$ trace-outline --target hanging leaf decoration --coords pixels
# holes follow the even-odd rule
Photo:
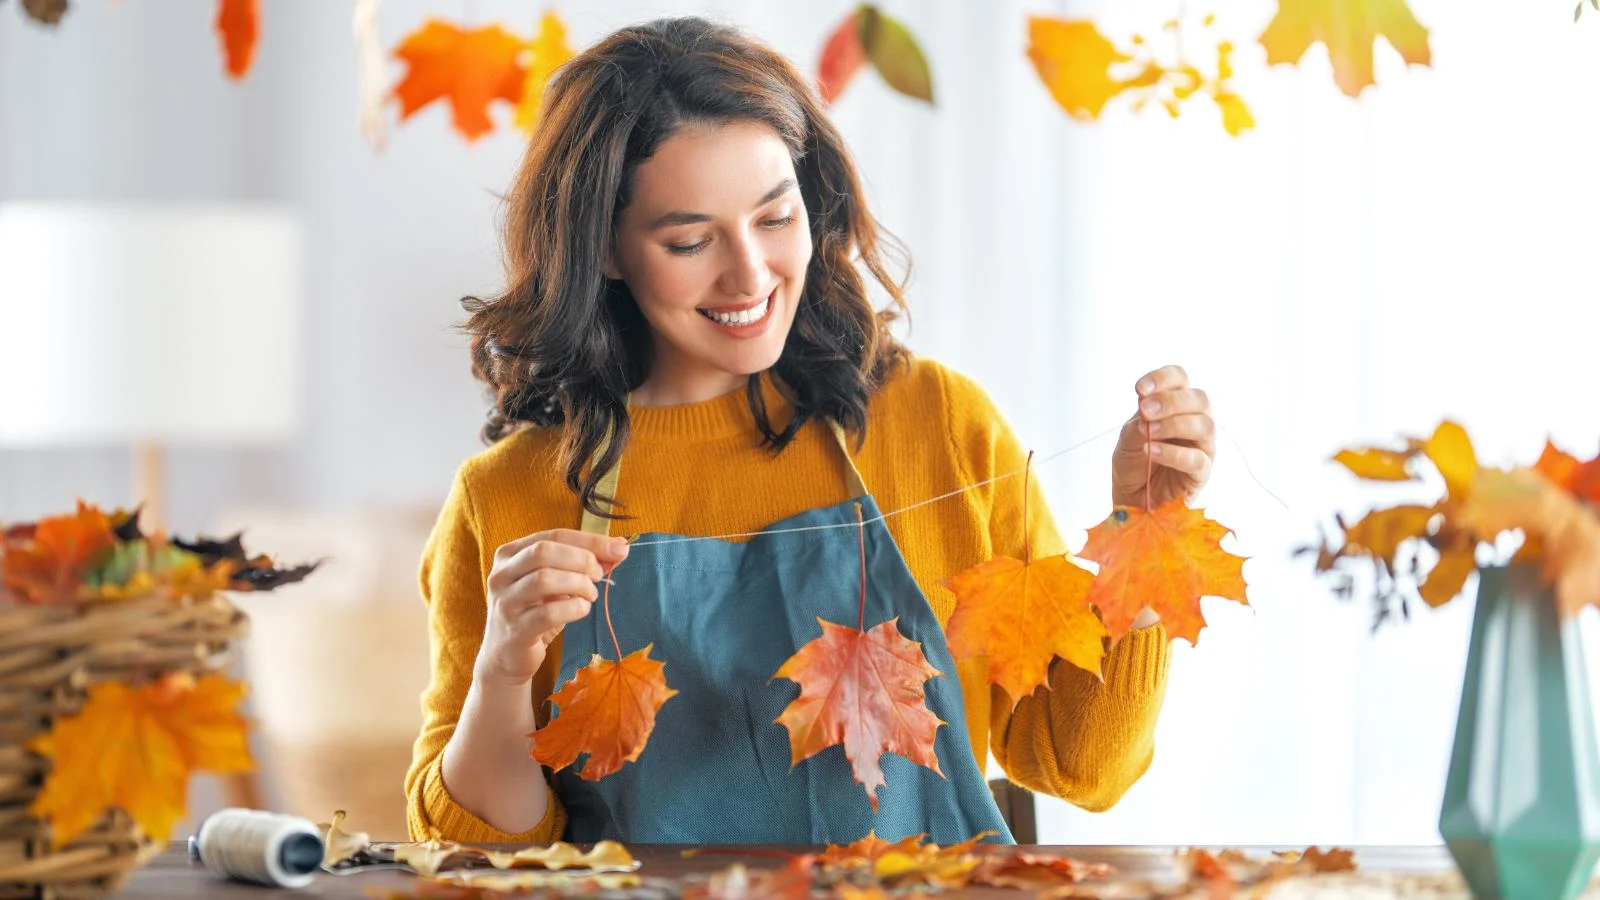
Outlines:
[[[1374,43],[1382,37],[1411,65],[1427,66],[1431,64],[1429,32],[1417,19],[1404,0],[1279,0],[1279,10],[1258,40],[1266,48],[1268,65],[1299,64],[1313,43],[1322,43],[1326,48],[1337,86],[1349,97],[1357,97],[1366,86],[1374,85]]]
[[[448,100],[452,110],[452,121],[457,131],[470,142],[494,129],[487,107],[496,100],[518,105],[523,97],[528,73],[520,61],[526,49],[525,41],[496,25],[466,31],[438,19],[431,19],[404,39],[394,54],[410,68],[393,92],[400,101],[402,121],[437,100]]]
[[[230,78],[236,81],[243,79],[250,69],[254,59],[259,29],[259,0],[218,0],[218,9],[215,28],[221,40],[226,70]]]
[[[32,19],[42,24],[53,26],[58,25],[69,8],[69,0],[22,0],[21,6],[24,12]]]
[[[538,120],[547,84],[556,70],[572,58],[574,51],[568,43],[566,26],[553,10],[546,10],[541,17],[538,31],[531,45],[531,61],[528,67],[521,99],[515,117],[516,125],[525,132],[531,132]]]
[[[534,741],[533,758],[557,772],[573,764],[581,753],[589,755],[578,776],[586,780],[599,780],[621,769],[624,763],[638,760],[652,732],[658,711],[677,691],[667,686],[663,662],[650,658],[651,644],[616,662],[594,655],[588,665],[577,670],[575,677],[550,696],[558,715],[531,735]]]
[[[870,63],[890,87],[901,94],[933,104],[934,96],[931,73],[924,52],[906,25],[869,3],[858,6],[834,29],[824,46],[819,66],[818,85],[824,102],[833,103],[866,64]]]

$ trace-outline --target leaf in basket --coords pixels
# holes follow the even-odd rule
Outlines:
[[[75,514],[45,518],[33,524],[14,526],[4,531],[0,557],[0,574],[5,588],[27,604],[76,604],[80,599],[80,590],[85,575],[111,552],[114,543],[110,520],[99,508],[80,502]]]
[[[250,555],[242,545],[242,535],[237,533],[223,541],[200,537],[191,542],[174,537],[173,544],[181,549],[196,554],[210,567],[224,561],[233,564],[229,589],[239,591],[268,591],[303,580],[319,567],[321,563],[310,563],[279,569],[271,557],[262,554]]]
[[[248,771],[252,768],[246,737],[246,723],[236,710],[246,687],[214,674],[197,679],[186,673],[176,673],[138,688],[117,681],[90,685],[86,703],[77,714],[58,718],[51,731],[28,742],[28,749],[52,760],[52,767],[28,813],[52,822],[52,839],[58,848],[88,830],[112,807],[125,810],[154,842],[165,843],[176,823],[185,813],[188,778],[194,770],[218,773]]]
[[[160,595],[172,599],[206,597],[216,592],[229,589],[232,564],[225,561],[212,566],[207,565],[196,555],[169,545],[142,540],[116,545],[104,563],[86,574],[82,593],[87,600],[129,600],[152,595]]]
[[[454,842],[435,839],[429,841],[396,844],[393,848],[393,856],[395,861],[407,864],[420,875],[427,877],[434,877],[446,861],[452,856],[466,849]]]
[[[337,810],[331,823],[319,823],[318,827],[322,830],[325,850],[322,866],[331,867],[367,849],[371,842],[367,832],[348,833],[341,828],[346,815],[345,810]]]

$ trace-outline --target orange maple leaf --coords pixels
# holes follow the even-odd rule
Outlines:
[[[1326,45],[1337,85],[1350,97],[1357,97],[1365,86],[1374,85],[1373,48],[1377,37],[1385,37],[1406,62],[1415,65],[1430,65],[1429,31],[1422,26],[1403,0],[1279,0],[1279,10],[1258,40],[1266,48],[1268,64],[1298,63],[1313,43],[1320,42]]]
[[[188,778],[193,771],[226,772],[249,771],[252,767],[246,735],[246,723],[236,710],[246,687],[213,674],[197,679],[181,673],[138,688],[117,681],[90,685],[87,701],[79,713],[58,719],[51,731],[28,742],[28,749],[52,760],[52,767],[28,813],[51,821],[54,845],[64,845],[96,823],[111,807],[126,811],[155,842],[165,844],[178,820],[185,814]]]
[[[951,577],[945,583],[956,594],[957,604],[945,628],[952,655],[962,659],[983,659],[991,682],[1002,687],[1014,703],[1048,682],[1048,664],[1056,656],[1100,677],[1107,630],[1087,601],[1094,576],[1062,555],[1024,562],[1010,557],[998,557]]]
[[[619,770],[625,762],[637,761],[647,742],[662,704],[679,692],[667,686],[663,662],[648,658],[653,645],[648,645],[616,662],[603,659],[597,654],[550,698],[559,711],[555,718],[529,736],[535,741],[531,756],[542,764],[558,771],[572,764],[582,752],[589,756],[578,776],[587,780],[599,780]]]
[[[1205,622],[1199,601],[1202,596],[1217,596],[1247,604],[1242,566],[1245,559],[1220,548],[1220,540],[1231,531],[1177,497],[1148,512],[1135,507],[1118,507],[1108,518],[1090,530],[1081,557],[1100,563],[1101,568],[1091,587],[1089,600],[1099,611],[1113,640],[1127,633],[1144,605],[1156,611],[1170,634],[1195,643]]]
[[[516,104],[522,100],[528,74],[520,60],[528,45],[520,38],[495,25],[466,31],[438,19],[431,19],[404,39],[394,54],[409,66],[407,73],[393,91],[400,101],[402,121],[437,99],[450,100],[454,127],[471,142],[495,127],[488,113],[488,104],[497,99]]]
[[[76,513],[43,519],[31,525],[15,526],[6,530],[0,543],[0,575],[6,588],[28,604],[69,604],[78,602],[85,575],[111,552],[114,539],[110,522],[104,511],[80,501]]]
[[[793,765],[835,744],[842,744],[856,781],[864,786],[875,813],[878,807],[877,789],[885,784],[879,758],[890,751],[942,774],[934,750],[935,730],[944,723],[926,707],[924,682],[941,674],[928,663],[919,644],[901,635],[896,617],[864,631],[818,619],[823,635],[800,648],[773,675],[799,682],[801,694],[785,708],[776,721],[789,729]]]
[[[253,62],[259,28],[259,0],[219,0],[215,27],[222,40],[227,72],[233,80],[240,80],[247,74]]]
[[[926,833],[911,835],[894,842],[877,837],[875,831],[848,845],[829,844],[824,851],[817,856],[817,863],[834,866],[848,866],[871,862],[891,851],[914,854],[923,844]]]
[[[1558,448],[1548,440],[1545,448],[1533,468],[1559,487],[1580,498],[1600,506],[1600,456],[1586,462],[1580,462],[1578,458]]]
[[[1089,21],[1059,19],[1042,16],[1030,16],[1028,20],[1028,57],[1058,104],[1073,117],[1082,120],[1093,120],[1099,116],[1107,102],[1127,88],[1127,82],[1112,76],[1109,71],[1113,65],[1129,61],[1131,57],[1121,51]]]

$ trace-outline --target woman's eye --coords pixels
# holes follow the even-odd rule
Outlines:
[[[791,214],[783,217],[769,220],[763,223],[765,227],[775,230],[785,227],[793,223],[795,216]]]
[[[694,244],[686,245],[669,244],[667,249],[671,253],[678,255],[689,256],[694,255],[700,252],[709,244],[709,240],[703,240]]]

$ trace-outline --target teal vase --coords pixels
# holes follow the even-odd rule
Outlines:
[[[1482,567],[1454,742],[1439,823],[1440,832],[1474,895],[1481,900],[1566,900],[1577,896],[1586,884],[1600,854],[1600,764],[1582,645],[1576,620],[1561,621],[1551,590],[1541,585],[1536,567]]]

